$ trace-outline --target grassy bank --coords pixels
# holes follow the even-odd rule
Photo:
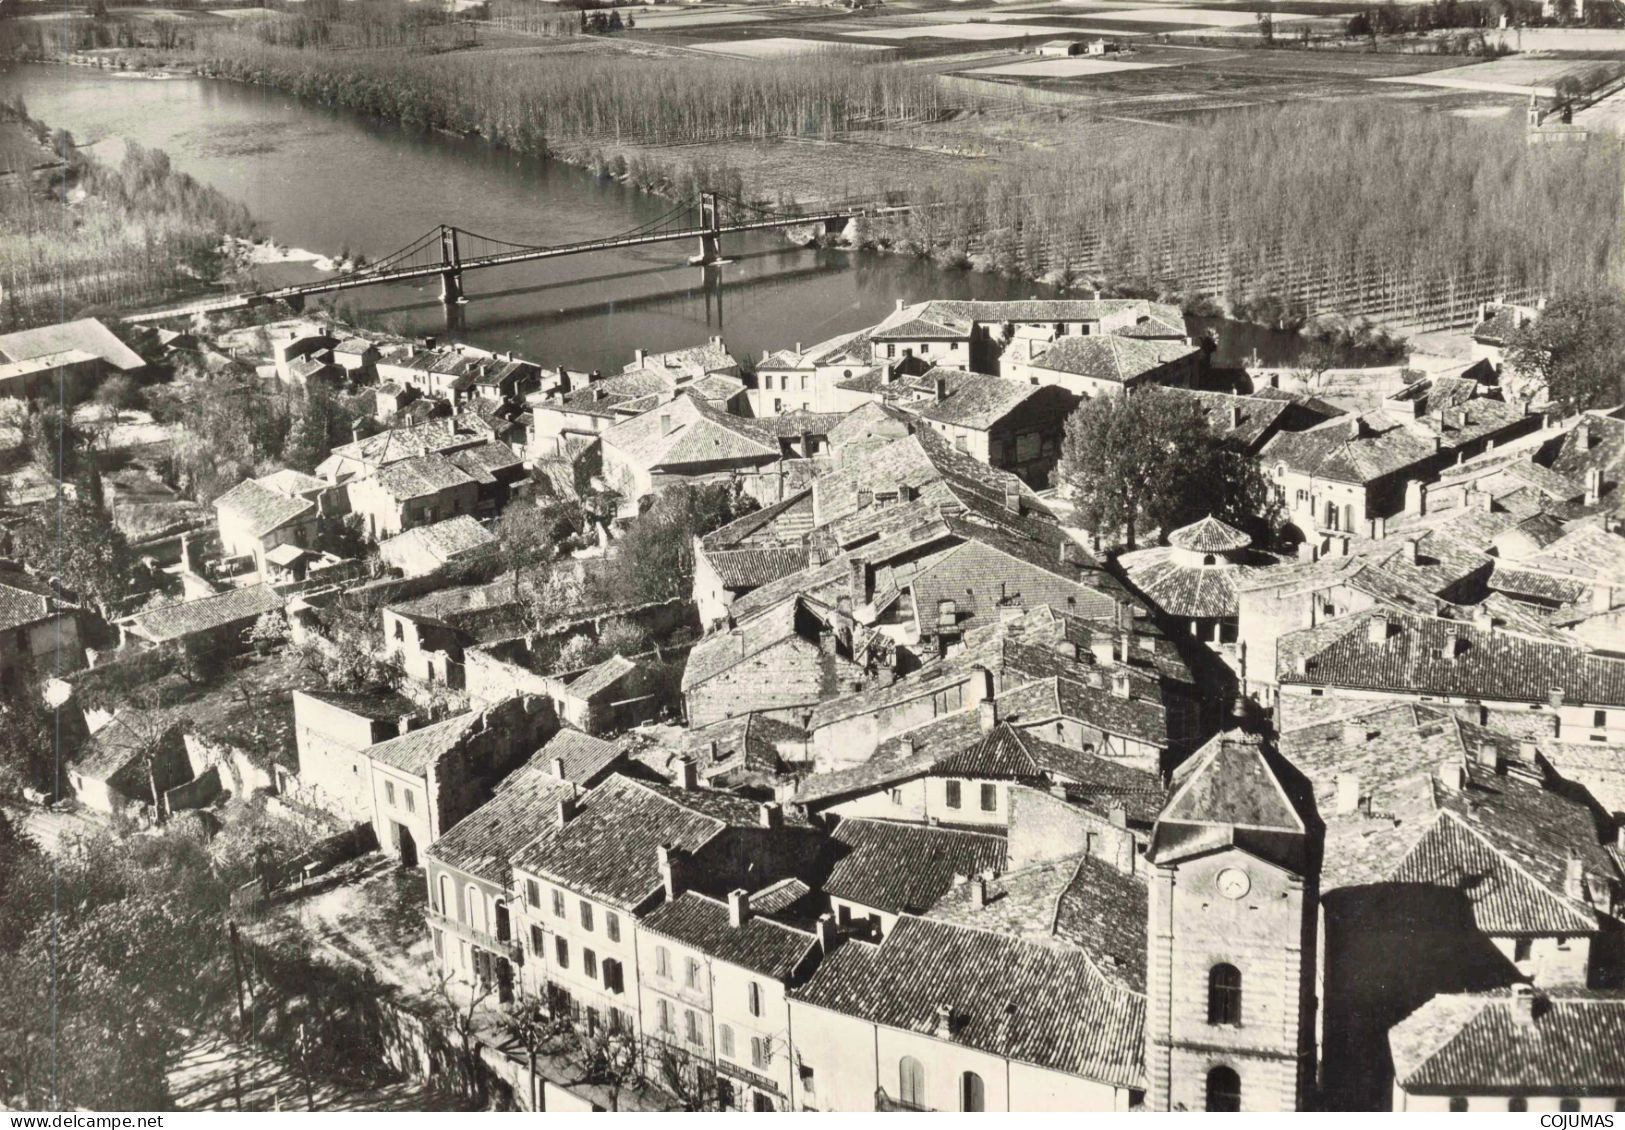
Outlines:
[[[234,270],[235,262],[223,246],[228,235],[250,236],[254,225],[244,207],[172,168],[166,154],[130,144],[117,168],[101,164],[77,150],[71,135],[31,119],[20,101],[0,105],[0,130],[11,142],[0,150],[0,333],[64,319],[98,308],[127,307],[198,289]]]

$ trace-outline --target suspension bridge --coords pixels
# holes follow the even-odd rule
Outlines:
[[[520,244],[473,233],[451,225],[442,225],[402,248],[366,266],[318,281],[194,302],[187,305],[125,316],[124,322],[145,322],[248,307],[280,300],[299,310],[307,297],[390,283],[440,277],[442,303],[453,305],[464,302],[463,274],[474,270],[622,248],[671,242],[697,241],[700,251],[688,261],[706,267],[724,262],[720,239],[728,234],[807,227],[825,230],[859,216],[895,215],[911,211],[911,205],[882,203],[869,199],[821,203],[814,210],[793,212],[770,210],[712,192],[702,192],[697,203],[683,201],[658,218],[612,236],[553,245]]]

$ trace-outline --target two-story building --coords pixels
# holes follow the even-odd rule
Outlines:
[[[461,514],[473,514],[479,501],[479,484],[445,455],[433,453],[393,462],[364,478],[353,480],[348,484],[351,511],[360,516],[369,538],[382,541],[415,527],[430,525]]]

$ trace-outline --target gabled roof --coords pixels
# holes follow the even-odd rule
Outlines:
[[[447,457],[439,453],[430,453],[393,462],[381,468],[368,480],[398,502],[424,497],[465,484],[470,484],[475,481]]]
[[[1543,703],[1557,690],[1568,703],[1625,706],[1625,660],[1591,654],[1580,646],[1533,638],[1459,621],[1418,615],[1390,608],[1370,610],[1351,616],[1334,639],[1309,649],[1282,649],[1278,675],[1283,684],[1335,686],[1411,694],[1456,695],[1492,700]],[[1387,628],[1376,641],[1370,621],[1385,616]]]
[[[731,926],[729,904],[698,892],[684,891],[674,900],[659,907],[638,923],[640,929],[691,947],[715,959],[781,982],[787,981],[818,943],[811,933],[765,918],[758,912],[749,913],[740,927]]]
[[[1197,355],[1200,349],[1182,340],[1174,341],[1151,338],[1128,337],[1120,334],[1106,334],[1062,337],[1029,363],[1033,368],[1120,383],[1128,383],[1160,368]]]
[[[49,587],[24,573],[7,571],[0,574],[0,631],[5,631],[43,620],[56,614],[57,602]]]
[[[997,1056],[1122,1087],[1144,1088],[1145,998],[1102,977],[1084,953],[990,932],[904,915],[878,946],[854,940],[825,958],[808,984],[790,991],[792,999],[897,1030],[938,1034],[938,1038]],[[937,1031],[938,1008],[950,1011],[946,1030]]]
[[[743,460],[763,462],[777,460],[780,454],[777,443],[741,418],[709,410],[693,397],[683,395],[666,404],[608,428],[602,435],[602,443],[623,453],[628,459],[647,470]]]
[[[554,815],[543,822],[535,839],[514,858],[515,867],[541,875],[572,890],[630,911],[643,907],[662,887],[656,850],[663,845],[685,852],[696,852],[731,826],[756,826],[759,806],[730,795],[703,790],[682,790],[629,779],[617,773],[581,798],[578,811],[562,826]]]
[[[554,759],[562,759],[565,780],[586,786],[594,784],[608,768],[618,762],[626,753],[626,741],[611,742],[570,728],[561,728],[537,753],[531,762],[550,771]]]
[[[984,430],[989,429],[1024,403],[1035,398],[1055,398],[1058,392],[1064,401],[1068,394],[1051,386],[1037,385],[953,368],[934,368],[919,377],[907,378],[899,384],[927,398],[922,402],[893,397],[893,404],[926,420]],[[938,401],[935,392],[938,379],[944,383],[944,397]]]
[[[263,613],[284,607],[284,598],[272,588],[263,584],[229,590],[223,593],[153,608],[122,618],[119,622],[127,626],[129,631],[153,643],[162,643],[256,618]]]
[[[1524,985],[1493,992],[1437,995],[1389,1031],[1389,1042],[1397,1085],[1409,1092],[1425,1094],[1503,1094],[1613,1097],[1625,1092],[1625,1057],[1618,1053],[1625,1044],[1625,994],[1572,988],[1535,991]]]
[[[1131,797],[1143,802],[1147,797],[1155,810],[1164,797],[1158,776],[1084,752],[1043,740],[1034,734],[1002,722],[975,741],[937,761],[928,771],[933,775],[953,777],[1067,782],[1086,789],[1096,796]]]
[[[316,511],[316,505],[304,497],[283,493],[265,486],[258,480],[248,479],[216,498],[214,504],[216,509],[223,516],[228,514],[244,522],[250,536],[261,537]]]
[[[928,909],[961,878],[1005,869],[1007,842],[1004,836],[986,832],[854,818],[842,820],[831,837],[844,850],[822,887],[827,895],[887,913],[919,913]]]
[[[637,663],[617,653],[590,668],[568,684],[567,691],[571,696],[583,699],[589,699],[607,690],[637,668]]]
[[[470,515],[462,514],[432,524],[413,528],[382,543],[381,549],[413,550],[424,552],[443,563],[463,555],[480,551],[496,544],[497,538]]]
[[[480,719],[480,712],[472,709],[368,747],[363,751],[369,758],[408,773],[422,776],[434,760],[457,747],[466,737]]]
[[[570,780],[559,780],[546,769],[551,760],[545,749],[502,781],[488,801],[458,822],[424,851],[428,857],[487,882],[507,885],[509,861],[537,834],[543,822],[555,818],[557,803],[575,794],[575,787]]]

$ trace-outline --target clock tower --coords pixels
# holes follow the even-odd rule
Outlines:
[[[1146,1055],[1151,1110],[1301,1111],[1314,1088],[1317,907],[1321,836],[1311,793],[1298,775],[1253,735],[1234,729],[1213,738],[1174,772],[1171,796],[1154,826],[1147,857],[1150,864]]]

